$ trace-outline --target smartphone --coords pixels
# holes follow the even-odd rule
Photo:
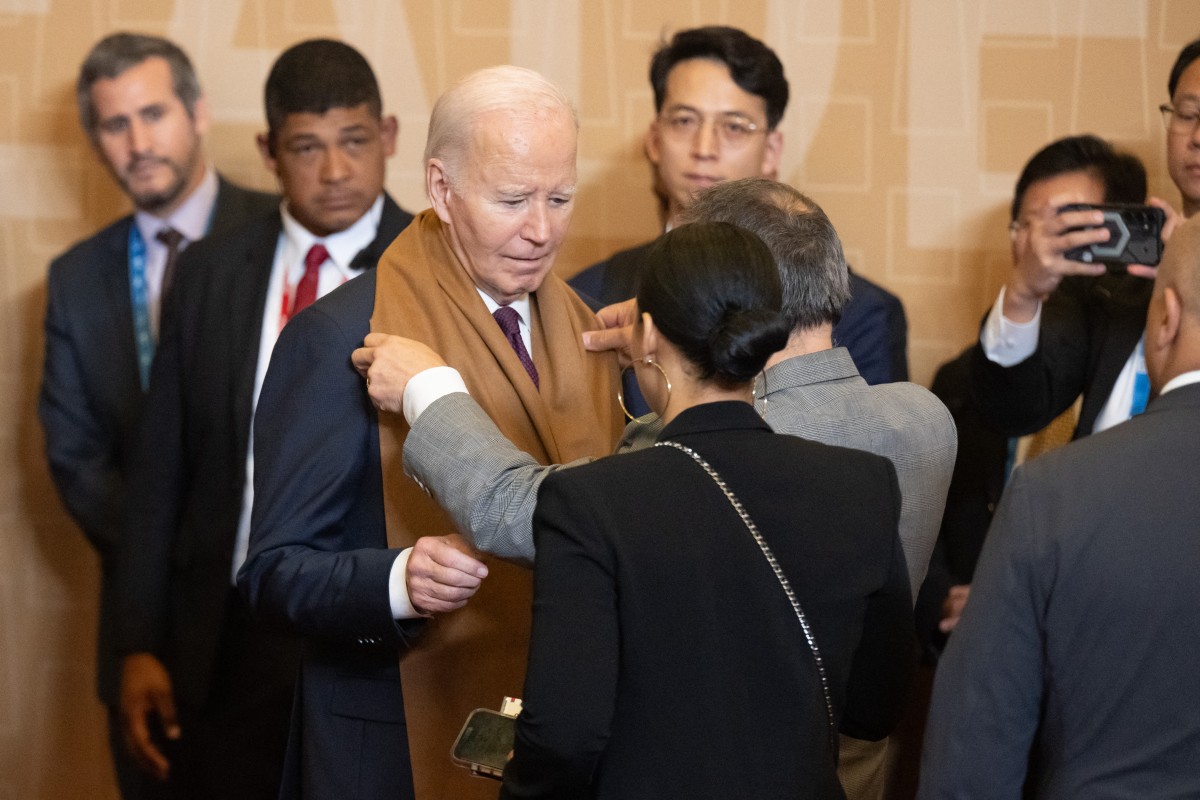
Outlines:
[[[453,746],[451,755],[455,762],[470,769],[474,774],[499,779],[501,778],[510,753],[513,749],[516,718],[487,709],[477,709],[471,712]]]
[[[1144,205],[1126,204],[1105,204],[1101,205],[1069,204],[1060,208],[1058,213],[1095,209],[1104,212],[1104,220],[1101,226],[1109,230],[1110,236],[1107,241],[1074,248],[1064,254],[1068,259],[1086,263],[1103,263],[1112,271],[1122,271],[1127,264],[1157,265],[1162,257],[1163,245],[1161,236],[1166,214],[1162,209]]]

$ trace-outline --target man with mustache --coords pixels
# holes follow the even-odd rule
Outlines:
[[[119,664],[111,636],[116,612],[113,591],[114,554],[124,522],[128,475],[136,431],[142,416],[151,363],[157,342],[159,307],[171,284],[176,255],[192,241],[232,226],[275,205],[272,196],[239,188],[218,175],[204,156],[203,138],[209,127],[208,108],[189,58],[174,44],[159,37],[115,32],[95,45],[81,67],[77,83],[77,99],[83,127],[97,155],[132,202],[134,211],[58,256],[50,265],[45,323],[45,364],[39,409],[51,472],[65,507],[99,553],[102,573],[98,654],[98,694],[109,710],[109,729],[118,783],[124,798],[143,797],[142,777],[121,746],[117,718]]]

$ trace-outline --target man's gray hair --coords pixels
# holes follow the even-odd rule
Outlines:
[[[579,127],[578,116],[571,102],[558,87],[536,71],[511,65],[503,65],[478,70],[467,75],[442,94],[432,110],[425,149],[425,161],[436,157],[443,162],[451,186],[457,190],[462,158],[468,151],[474,132],[474,123],[479,116],[498,110],[505,110],[521,118],[533,119],[543,112],[563,111],[570,115],[576,131]]]
[[[698,196],[682,217],[681,222],[725,222],[739,226],[757,235],[767,246],[776,260],[783,289],[783,314],[793,330],[805,330],[827,323],[836,323],[850,298],[849,275],[839,236],[825,212],[811,199],[788,185],[760,177],[754,177],[718,184]]]
[[[117,78],[127,70],[153,57],[163,58],[170,68],[174,93],[185,107],[189,117],[194,117],[195,104],[201,95],[201,88],[190,59],[177,45],[162,37],[125,32],[117,32],[106,37],[93,46],[81,66],[76,85],[76,96],[82,127],[92,141],[96,138],[97,119],[91,93],[92,86],[99,80]]]

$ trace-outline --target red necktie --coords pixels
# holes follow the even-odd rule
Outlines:
[[[310,249],[304,259],[305,271],[295,290],[290,318],[308,306],[316,300],[319,281],[320,267],[328,257],[328,252],[324,244],[316,243]]]
[[[512,307],[504,306],[496,310],[493,315],[512,347],[525,370],[534,383],[535,387],[539,387],[539,380],[538,373],[526,348],[520,333],[519,322],[519,315]]]

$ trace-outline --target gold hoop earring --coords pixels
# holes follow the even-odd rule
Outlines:
[[[663,377],[667,391],[667,405],[669,403],[672,385],[664,369],[650,357],[642,357],[634,360],[621,370],[617,391],[617,398],[621,409],[627,418],[631,421],[643,424],[640,418],[634,417],[625,406],[622,388],[624,384],[625,375],[628,370],[633,369],[638,362],[643,362],[647,365],[655,367]]]

